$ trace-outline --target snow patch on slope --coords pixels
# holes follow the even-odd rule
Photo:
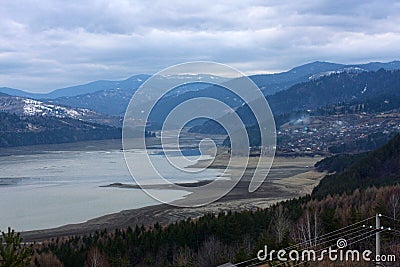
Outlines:
[[[348,68],[338,69],[340,70],[328,71],[319,73],[311,75],[308,79],[311,80],[316,80],[321,78],[325,76],[329,76],[333,74],[348,73],[358,73],[367,71],[367,70],[357,67],[346,67]]]
[[[361,94],[364,94],[367,90],[367,83],[364,88],[361,92]]]
[[[47,104],[37,100],[29,99],[22,99],[24,104],[23,108],[24,114],[29,116],[38,115],[44,116],[46,115],[58,117],[68,117],[76,119],[80,119],[82,117],[91,110],[85,109],[73,109],[51,104]]]

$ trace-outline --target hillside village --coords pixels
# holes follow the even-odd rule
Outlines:
[[[282,125],[277,132],[278,144],[277,150],[281,153],[292,154],[300,153],[317,154],[321,154],[345,152],[360,152],[370,150],[369,146],[377,147],[383,144],[392,137],[394,133],[400,132],[400,113],[396,110],[380,113],[368,113],[364,112],[357,114],[345,114],[325,116],[302,116]]]

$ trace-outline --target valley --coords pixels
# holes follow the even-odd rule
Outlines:
[[[30,0],[26,1],[0,1],[0,267],[384,267],[400,267],[400,2],[395,0],[335,1],[189,1],[91,0],[85,1]]]
[[[119,261],[130,255],[130,263],[140,266],[166,266],[184,249],[192,253],[199,251],[213,238],[225,246],[232,255],[226,255],[216,262],[247,260],[252,258],[260,245],[281,246],[305,240],[297,231],[312,212],[314,219],[310,223],[318,226],[324,232],[339,230],[357,219],[372,216],[375,210],[391,215],[393,210],[383,208],[392,200],[379,194],[398,191],[398,170],[394,167],[398,162],[398,143],[400,128],[399,96],[400,68],[396,62],[350,65],[316,62],[297,67],[287,72],[249,77],[259,85],[269,103],[275,118],[277,140],[276,155],[267,178],[255,192],[249,193],[249,185],[259,160],[257,152],[260,148],[260,136],[257,124],[247,105],[233,94],[214,86],[199,84],[175,88],[160,100],[146,123],[145,142],[148,150],[123,149],[121,127],[126,106],[137,89],[149,76],[135,76],[122,81],[99,81],[79,86],[64,88],[45,95],[26,94],[13,90],[0,90],[0,190],[1,210],[7,214],[0,219],[0,227],[13,224],[28,244],[35,241],[35,260],[46,262],[45,255],[52,255],[68,266],[81,266],[94,245],[109,248],[101,251],[110,260]],[[251,154],[249,158],[231,157],[229,140],[220,126],[207,119],[192,122],[180,130],[177,148],[174,132],[160,131],[160,126],[170,111],[181,102],[194,98],[208,96],[227,103],[243,121],[249,138]],[[193,194],[193,189],[214,182],[206,195],[212,195],[226,187],[229,180],[241,176],[240,168],[249,160],[242,178],[232,190],[214,203],[200,207],[193,207],[205,197]],[[169,181],[181,186],[182,190],[172,190],[168,183],[160,184],[146,171],[144,157],[146,153],[160,169],[167,172]],[[145,185],[137,185],[126,167],[125,160],[133,160],[147,179]],[[164,160],[166,155],[195,162],[183,168],[191,175],[179,173]],[[143,189],[165,195],[173,205],[192,203],[192,207],[177,207],[160,203],[144,193]],[[213,158],[208,155],[212,151],[200,151],[199,144],[207,137],[216,143],[218,153]],[[160,246],[148,248],[146,241],[121,245],[114,242],[125,242],[128,235],[130,239],[155,238]],[[277,233],[275,219],[287,222],[284,239]],[[191,228],[186,235],[193,238],[193,233],[199,241],[180,240],[181,231]],[[357,192],[368,195],[364,205],[357,196]],[[181,243],[166,241],[163,236],[167,234]],[[108,254],[117,247],[125,255]],[[229,228],[235,235],[223,234],[222,228]],[[385,241],[398,245],[397,241],[386,236]],[[234,168],[224,174],[229,161]],[[160,264],[158,253],[167,253]],[[133,251],[153,251],[153,255]],[[184,76],[165,78],[185,80]],[[332,207],[331,202],[339,203],[341,207]],[[192,256],[197,262],[201,261],[201,256]],[[165,143],[159,138],[166,135]],[[5,203],[15,203],[14,208]],[[215,75],[214,79],[226,79]],[[253,242],[246,241],[250,235]]]

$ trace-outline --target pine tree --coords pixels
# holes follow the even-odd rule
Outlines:
[[[0,236],[0,267],[22,267],[27,266],[30,261],[31,252],[29,248],[22,246],[21,241],[22,243],[22,238],[20,237],[20,233],[17,233],[9,227],[7,233],[2,231],[2,236]]]

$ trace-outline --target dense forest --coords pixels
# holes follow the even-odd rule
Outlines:
[[[63,118],[36,116],[22,116],[1,112],[0,115],[0,147],[7,147],[28,145],[47,144],[65,143],[89,140],[116,139],[121,138],[121,129],[119,128],[96,124],[86,122],[69,118]]]
[[[277,127],[289,121],[294,117],[298,117],[304,114],[308,116],[345,114],[366,112],[371,113],[382,112],[397,109],[400,105],[400,92],[398,89],[400,86],[400,71],[387,71],[382,69],[375,72],[350,73],[346,72],[333,74],[294,85],[288,89],[266,97],[273,113]],[[224,129],[211,119],[202,124],[191,128],[191,132],[201,133],[224,134]],[[235,110],[246,126],[251,127],[257,123],[248,105],[244,105]]]
[[[83,236],[78,236],[52,240],[49,244],[36,246],[35,252],[32,261],[37,266],[60,266],[61,262],[65,266],[90,266],[94,259],[104,266],[213,266],[227,262],[240,262],[254,257],[259,249],[266,245],[272,249],[278,249],[309,240],[324,234],[373,216],[377,211],[392,217],[400,208],[391,205],[391,196],[400,197],[400,185],[379,188],[373,187],[363,190],[356,190],[350,194],[339,194],[318,200],[313,199],[309,196],[280,203],[268,209],[233,213],[210,214],[197,219],[190,219],[166,226],[156,224],[152,227],[136,226],[126,229],[117,229],[110,232],[106,230]],[[385,234],[385,243],[382,250],[387,253],[399,248],[399,240]],[[399,225],[396,221],[387,219],[384,223],[398,229]],[[307,227],[313,229],[308,235]],[[316,237],[313,231],[318,228]],[[368,245],[372,247],[373,238]]]
[[[299,250],[309,247],[321,248],[326,241],[317,241],[325,234],[336,230],[340,235],[345,233],[337,229],[362,222],[371,226],[374,222],[374,215],[379,212],[385,215],[382,219],[382,224],[400,231],[400,185],[398,184],[400,177],[399,162],[400,156],[400,134],[386,145],[371,153],[354,156],[336,156],[318,163],[316,168],[338,173],[324,177],[323,181],[311,195],[278,203],[266,209],[250,210],[239,212],[223,212],[219,214],[209,214],[199,218],[189,219],[168,225],[161,225],[157,223],[150,227],[135,225],[126,229],[105,230],[82,236],[74,236],[54,239],[47,243],[32,245],[32,265],[39,266],[174,266],[214,266],[228,262],[236,263],[254,259],[254,255],[267,244],[269,249],[277,249],[296,244],[295,248]],[[396,253],[400,247],[400,239],[396,232],[390,233],[382,232],[382,253]],[[375,238],[368,238],[351,246],[355,249],[373,248]],[[318,266],[329,266],[329,263],[318,262]],[[329,242],[334,243],[339,236],[334,236]],[[358,186],[346,179],[355,179]],[[350,239],[355,236],[344,235]],[[361,230],[352,226],[357,232]],[[382,180],[386,176],[391,178]],[[99,265],[92,265],[95,261]],[[359,266],[366,266],[361,262]]]
[[[353,165],[356,161],[364,159],[368,154],[369,153],[360,153],[358,154],[341,154],[325,158],[322,160],[318,161],[315,165],[316,169],[321,172],[326,171],[329,173],[342,173],[349,167]]]
[[[361,102],[365,100],[381,96],[397,96],[396,102],[400,94],[399,88],[400,86],[400,71],[387,71],[383,69],[374,72],[348,73],[347,72],[328,75],[321,78],[304,83],[297,84],[285,91],[279,92],[267,98],[272,110],[276,114],[286,113],[298,110],[314,110],[321,107],[338,103],[344,103],[354,101]]]
[[[324,197],[330,194],[345,192],[349,193],[357,189],[363,189],[372,186],[382,186],[400,183],[400,135],[397,135],[388,143],[382,147],[376,150],[371,152],[365,156],[353,156],[356,160],[352,165],[345,168],[343,172],[339,172],[335,174],[329,175],[322,179],[317,187],[313,190],[313,196],[318,197]]]
[[[46,117],[38,115],[39,116],[20,116],[13,114],[2,112],[0,112],[0,147],[8,147],[43,144],[54,144],[93,140],[120,139],[122,134],[122,130],[121,128],[86,122],[84,121],[68,118]],[[146,131],[145,136],[148,137],[154,137],[154,132]]]

